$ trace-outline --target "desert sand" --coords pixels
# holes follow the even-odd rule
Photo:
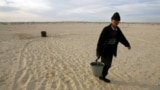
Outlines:
[[[0,86],[0,90],[160,90],[160,23],[120,23],[119,26],[130,43],[133,49],[129,50],[125,48],[120,42],[118,48],[118,56],[115,58],[113,58],[113,63],[111,68],[107,77],[111,80],[111,83],[106,83],[100,80],[93,75],[90,65],[91,62],[95,61],[96,57],[96,47],[98,39],[102,29],[110,23],[105,22],[101,23],[79,22],[64,22],[42,23],[37,23],[34,22],[30,23],[0,23]],[[40,31],[47,31],[47,37],[41,37]]]

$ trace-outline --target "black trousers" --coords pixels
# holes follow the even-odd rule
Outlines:
[[[110,56],[101,57],[101,62],[103,62],[105,64],[102,72],[102,77],[104,77],[105,78],[108,74],[108,72],[112,64],[112,61],[113,55],[108,55]]]

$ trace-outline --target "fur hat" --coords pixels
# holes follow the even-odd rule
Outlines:
[[[118,12],[115,12],[111,18],[111,20],[115,20],[120,21],[120,16]]]

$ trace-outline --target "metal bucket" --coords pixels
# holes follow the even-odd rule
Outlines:
[[[96,62],[92,62],[90,63],[93,74],[97,77],[101,76],[102,74],[103,69],[104,67],[104,63],[95,61]]]

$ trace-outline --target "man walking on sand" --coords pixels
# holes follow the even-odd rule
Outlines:
[[[104,81],[108,83],[110,83],[110,80],[106,78],[106,77],[108,73],[109,68],[111,67],[113,55],[116,57],[117,53],[117,47],[119,42],[123,44],[126,48],[127,46],[130,51],[131,47],[129,43],[123,34],[121,30],[118,26],[118,25],[120,21],[120,16],[118,12],[115,12],[111,18],[111,24],[105,27],[104,28],[102,31],[98,41],[97,46],[96,54],[98,59],[101,57],[101,62],[103,62],[105,64],[103,69],[102,74],[99,78],[99,79]]]

